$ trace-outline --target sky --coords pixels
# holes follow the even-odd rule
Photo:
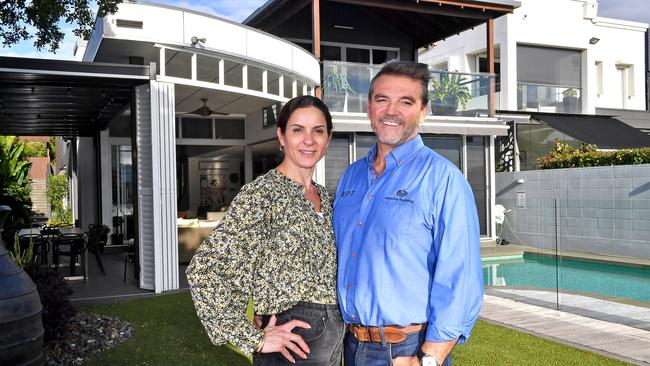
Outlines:
[[[267,0],[151,0],[154,2],[182,7],[226,18],[234,21],[241,22]],[[72,59],[76,38],[72,33],[73,25],[63,23],[59,24],[66,36],[55,54],[49,52],[45,49],[38,51],[33,45],[33,39],[21,42],[10,47],[0,47],[0,56],[9,56],[41,58]],[[650,0],[599,0],[598,16],[646,23],[650,23]],[[529,1],[546,1],[544,0],[525,0]]]

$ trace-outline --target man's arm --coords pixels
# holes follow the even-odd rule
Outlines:
[[[446,176],[446,181],[439,181],[434,195],[435,219],[433,234],[433,248],[435,255],[433,279],[431,284],[429,305],[430,309],[429,322],[422,351],[435,355],[439,362],[443,361],[456,344],[463,343],[469,336],[480,311],[483,294],[483,283],[480,254],[480,232],[476,206],[471,188],[462,174],[456,170],[450,170]]]

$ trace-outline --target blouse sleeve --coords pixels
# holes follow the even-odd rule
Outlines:
[[[263,332],[254,328],[246,317],[247,304],[252,290],[253,265],[256,258],[256,249],[263,235],[265,216],[265,202],[258,190],[244,187],[233,201],[227,213],[212,233],[201,244],[186,270],[187,277],[196,311],[212,342],[217,345],[230,343],[246,354],[251,356],[263,337]]]

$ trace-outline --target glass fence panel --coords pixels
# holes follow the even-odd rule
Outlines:
[[[650,165],[632,165],[497,173],[496,188],[497,194],[496,203],[504,208],[495,210],[497,244],[481,247],[486,294],[503,297],[643,329],[650,330],[650,233],[647,229],[650,225],[650,191],[647,187],[650,176]]]
[[[582,92],[581,88],[523,83],[517,83],[517,96],[518,110],[558,113],[568,113],[577,114],[582,113],[582,102],[581,98]]]
[[[431,70],[431,83],[429,84],[430,114],[445,116],[487,116],[490,97],[489,89],[490,81],[493,77],[488,74],[473,73],[453,73],[435,70]],[[332,112],[366,113],[367,109],[367,99],[371,80],[383,65],[373,65],[333,61],[323,61],[323,82],[322,86],[325,102]]]

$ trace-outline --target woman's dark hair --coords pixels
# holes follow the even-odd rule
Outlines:
[[[288,121],[293,113],[299,108],[314,107],[319,109],[325,118],[328,135],[331,135],[333,129],[332,118],[327,106],[318,98],[308,95],[302,95],[294,98],[288,101],[281,109],[278,115],[277,121],[277,125],[281,130],[282,134],[285,133]]]

